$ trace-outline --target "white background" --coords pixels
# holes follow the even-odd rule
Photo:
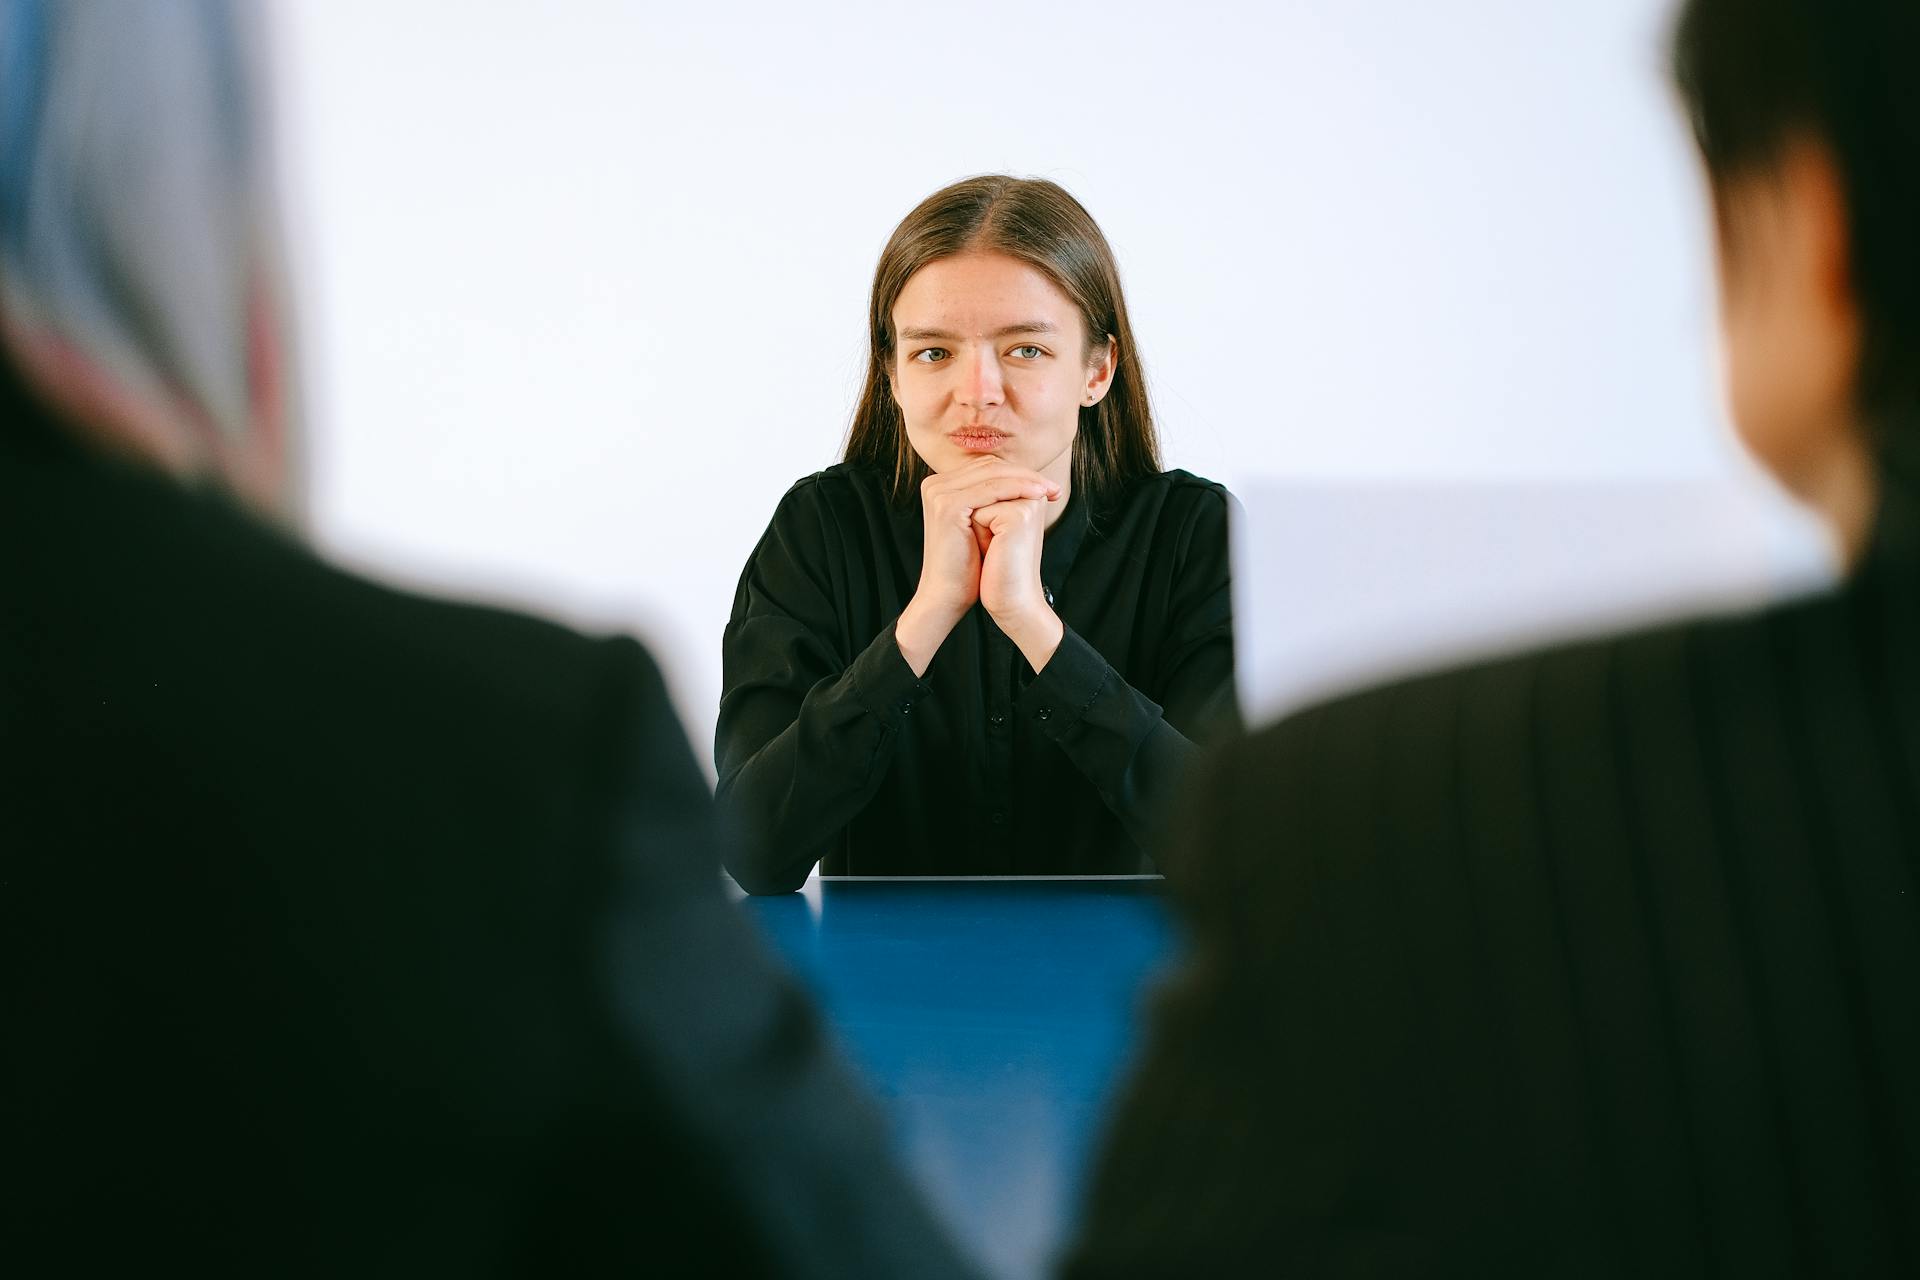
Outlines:
[[[1710,264],[1699,179],[1662,75],[1664,0],[1547,4],[1534,0],[1291,0],[1265,5],[1090,3],[846,6],[440,0],[277,0],[282,135],[310,411],[311,501],[315,536],[337,556],[403,582],[525,604],[592,626],[640,630],[663,661],[700,755],[707,756],[719,683],[719,639],[739,569],[786,485],[837,458],[861,369],[866,285],[887,232],[921,196],[956,177],[989,170],[1049,176],[1075,192],[1103,225],[1120,259],[1169,460],[1248,493],[1378,484],[1602,483],[1750,487],[1755,483],[1720,422],[1711,369]]]

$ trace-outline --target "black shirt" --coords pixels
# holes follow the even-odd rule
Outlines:
[[[1040,576],[1066,632],[1039,675],[978,605],[954,628],[919,680],[898,650],[892,627],[919,584],[924,519],[918,502],[891,504],[880,472],[843,463],[800,481],[785,495],[741,576],[723,646],[724,685],[716,732],[717,793],[744,829],[728,868],[749,892],[796,889],[816,862],[829,874],[1093,874],[1153,871],[1146,849],[1160,806],[1198,742],[1236,729],[1226,489],[1177,469],[1136,482],[1097,512],[1076,495],[1046,535]]]

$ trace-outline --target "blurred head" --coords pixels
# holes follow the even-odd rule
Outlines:
[[[120,5],[74,0],[10,0],[0,7],[0,347],[29,389],[90,446],[152,465],[186,480],[219,483],[264,513],[285,517],[296,503],[289,444],[291,395],[285,369],[281,280],[252,7],[225,0],[150,0]]]
[[[893,474],[895,500],[906,501],[928,471],[943,471],[986,452],[1033,470],[1050,470],[1095,504],[1128,482],[1160,470],[1158,447],[1113,253],[1088,212],[1060,186],[1044,180],[988,176],[963,180],[928,197],[899,224],[881,255],[869,303],[869,365],[845,459],[884,467]]]
[[[1674,35],[1673,70],[1708,172],[1715,207],[1725,365],[1731,411],[1747,445],[1793,490],[1815,499],[1849,449],[1861,457],[1920,443],[1903,438],[1920,428],[1920,106],[1911,65],[1920,54],[1920,7],[1911,0],[1685,0]]]

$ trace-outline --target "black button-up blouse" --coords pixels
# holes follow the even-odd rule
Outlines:
[[[1038,676],[978,604],[955,628],[918,679],[900,653],[892,627],[919,584],[923,533],[920,505],[892,505],[881,472],[844,463],[800,481],[786,493],[740,579],[723,646],[723,688],[716,733],[718,796],[741,830],[727,869],[751,893],[797,889],[817,861],[827,875],[1045,875],[1133,873],[1156,870],[1148,851],[1163,802],[1197,743],[1239,728],[1233,673],[1227,491],[1178,469],[1137,482],[1096,513],[1077,494],[1045,536],[1041,573],[1048,600],[1066,626],[1060,646]]]

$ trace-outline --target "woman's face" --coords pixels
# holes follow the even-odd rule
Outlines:
[[[891,309],[896,348],[890,381],[912,448],[933,472],[943,472],[987,453],[1050,477],[1065,489],[1070,481],[1072,448],[1082,408],[1098,401],[1111,383],[1115,348],[1110,336],[1088,356],[1084,322],[1077,307],[1042,273],[1016,258],[984,251],[936,261],[911,276]]]

